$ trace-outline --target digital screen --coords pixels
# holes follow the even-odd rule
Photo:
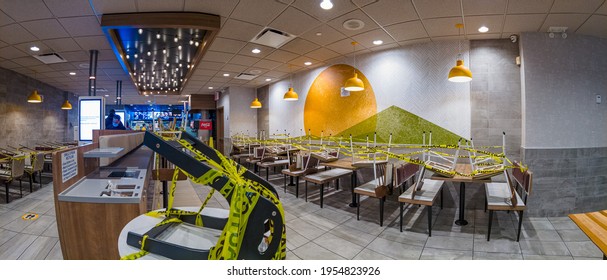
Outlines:
[[[123,111],[115,111],[115,114],[120,116],[121,117],[120,119],[122,123],[126,125],[125,112]]]
[[[102,122],[103,118],[102,111],[102,103],[101,99],[79,99],[79,127],[80,125],[79,132],[80,132],[79,139],[81,141],[93,141],[93,129],[102,129]]]

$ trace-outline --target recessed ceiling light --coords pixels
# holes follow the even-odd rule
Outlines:
[[[148,100],[146,101],[149,103],[152,101]]]
[[[383,44],[383,41],[381,40],[374,40],[373,43],[375,45],[379,45]]]
[[[489,28],[488,30],[488,27],[484,26],[481,27],[477,30],[482,33],[488,32]]]
[[[317,32],[316,35],[317,36],[322,36],[322,33],[321,32]]]
[[[68,72],[70,73],[68,74],[73,76],[77,74],[74,72]]]
[[[312,65],[312,63],[308,61],[308,62],[303,63],[307,66]]]
[[[333,3],[329,0],[324,0],[320,3],[320,7],[323,9],[328,10],[332,8],[333,7]]]
[[[224,77],[228,77],[231,75],[227,73],[224,73],[223,75]]]
[[[250,52],[257,54],[261,52],[261,50],[260,50],[256,48],[254,49]]]
[[[265,81],[269,82],[269,81],[273,80],[270,78],[266,78]]]
[[[36,46],[32,46],[31,48],[30,46],[30,50],[36,52],[40,50],[40,48]]]
[[[214,89],[214,87],[210,86],[207,88],[210,90]]]
[[[103,96],[108,97],[109,97],[109,94],[107,94]]]
[[[141,34],[143,33],[143,29],[138,29],[138,33]]]

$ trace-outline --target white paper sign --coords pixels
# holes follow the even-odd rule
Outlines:
[[[62,182],[64,183],[70,179],[76,176],[78,172],[77,151],[78,150],[70,150],[72,151],[64,152],[62,155],[61,165],[62,167]]]

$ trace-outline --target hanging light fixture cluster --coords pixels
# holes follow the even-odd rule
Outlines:
[[[350,78],[345,82],[344,89],[348,91],[363,91],[365,87],[363,81],[359,78],[358,77],[356,71],[356,59],[355,48],[358,43],[354,41],[350,43],[353,45],[354,53],[354,77]]]
[[[457,55],[456,65],[450,71],[448,76],[448,80],[452,82],[468,82],[472,80],[472,73],[468,68],[464,66],[464,62],[462,58],[461,49],[461,40],[458,39],[459,43],[458,56]],[[459,23],[454,26],[458,29],[458,37],[461,37],[461,29],[465,26]]]

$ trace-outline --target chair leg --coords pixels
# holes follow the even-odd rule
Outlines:
[[[299,177],[296,177],[296,198],[298,198],[299,181]]]
[[[492,223],[493,214],[493,210],[489,210],[489,219],[488,226],[487,237],[487,241],[489,241],[490,240],[490,236]]]
[[[19,181],[20,185],[19,183],[20,186],[20,197],[23,197],[22,185],[21,176]]]
[[[404,231],[403,230],[403,219],[404,203],[400,202],[399,204],[400,208],[399,222],[400,228],[400,232]]]
[[[519,242],[522,225],[523,213],[523,211],[519,211],[519,221],[517,237],[517,242]]]
[[[357,206],[357,210],[356,215],[357,213],[357,220],[359,220],[360,204],[360,194],[356,193],[355,195],[356,195]]]
[[[9,183],[7,180],[5,183],[5,188],[6,194],[5,192],[6,198],[6,203],[8,204],[10,202],[9,199],[10,198],[9,193]]]
[[[29,176],[30,192],[31,194],[33,191],[33,178],[34,174],[28,174]]]
[[[287,178],[286,180],[287,175],[285,173],[283,179],[284,179],[283,181],[284,193],[286,193],[286,182]]]
[[[440,202],[440,209],[443,209],[444,201],[443,199],[444,195],[444,187],[441,187]]]
[[[339,177],[336,181],[336,190],[339,190],[339,184],[340,180]]]
[[[487,210],[488,200],[487,201],[487,196],[486,194],[485,199],[484,211],[486,214]]]
[[[432,223],[432,206],[428,206],[426,207],[428,210],[428,227],[429,237],[431,237]]]
[[[266,167],[266,181],[269,181],[269,167]]]
[[[305,200],[307,203],[308,199],[308,181],[305,181]]]
[[[379,199],[380,205],[380,227],[383,227],[383,223],[384,209],[384,199],[382,198]]]
[[[39,176],[40,188],[41,189],[43,185],[42,184],[42,171],[38,171]]]

